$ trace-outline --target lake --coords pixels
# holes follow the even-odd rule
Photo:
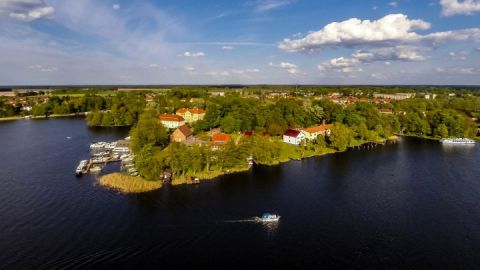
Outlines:
[[[95,176],[89,174],[77,179],[74,172],[79,160],[88,158],[90,141],[115,140],[127,136],[129,129],[90,129],[80,117],[44,120],[24,120],[0,123],[0,269],[53,269],[114,268],[243,269],[247,268],[314,269],[324,268],[335,269],[480,269],[480,146],[442,146],[439,142],[403,137],[399,142],[373,148],[353,149],[345,152],[272,166],[255,166],[251,171],[226,176],[194,186],[168,186],[160,190],[139,195],[124,195],[97,185]],[[280,223],[268,226],[254,221],[265,211],[281,215]],[[117,170],[116,164],[108,167],[108,171]]]

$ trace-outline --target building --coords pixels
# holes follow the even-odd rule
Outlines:
[[[380,113],[385,114],[393,114],[393,110],[391,109],[380,109],[380,111],[379,109]]]
[[[192,137],[192,131],[185,125],[183,125],[179,127],[171,134],[170,139],[171,142],[184,142],[191,137]]]
[[[181,116],[173,114],[161,114],[160,117],[159,116],[161,122],[165,127],[170,128],[177,128],[181,126],[185,125],[185,119]]]
[[[298,130],[296,130],[288,129],[283,135],[283,142],[288,143],[286,144],[299,145],[304,139],[305,141],[305,137],[304,133]]]
[[[181,108],[176,111],[176,114],[184,118],[187,123],[190,123],[195,122],[199,120],[203,120],[205,116],[205,112],[203,109],[197,108],[189,109],[183,108]]]
[[[221,133],[217,133],[212,136],[212,140],[211,142],[213,147],[223,146],[228,144],[230,141],[231,137],[229,134]]]
[[[316,139],[319,135],[321,135],[325,136],[325,135],[329,136],[331,132],[331,130],[332,124],[323,124],[321,125],[314,126],[307,128],[303,129],[302,132],[304,135],[306,140],[312,141]]]
[[[402,100],[411,98],[415,97],[415,93],[399,93],[391,94],[375,93],[374,96],[374,98],[379,98],[395,100]]]

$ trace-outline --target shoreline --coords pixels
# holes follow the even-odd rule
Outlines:
[[[102,176],[98,182],[103,186],[114,189],[125,194],[134,193],[140,193],[157,190],[163,187],[163,183],[161,180],[151,181],[146,180],[142,177],[133,177],[117,172]],[[399,136],[392,136],[387,139],[380,141],[367,141],[359,143],[349,147],[343,151],[327,148],[322,152],[304,156],[298,159],[294,158],[291,158],[280,160],[271,164],[259,164],[263,166],[275,166],[292,161],[305,159],[309,158],[325,156],[330,154],[341,153],[369,143],[379,144],[383,145],[390,141],[397,141]],[[116,175],[121,175],[136,181],[141,178],[143,182],[159,183],[159,185],[150,189],[142,190],[134,192],[124,188],[125,183],[112,181],[107,182],[102,180],[103,177],[116,177]],[[225,175],[249,171],[252,166],[247,166],[243,167],[239,167],[224,171],[216,171],[196,173],[195,176],[199,178],[201,182],[209,180],[215,180],[220,177]],[[172,178],[171,184],[172,186],[189,185],[194,184],[187,181],[192,175],[185,175]]]
[[[82,113],[60,114],[53,114],[46,116],[31,116],[33,115],[25,116],[20,116],[4,117],[0,118],[0,122],[6,121],[4,122],[11,121],[21,120],[38,119],[58,118],[67,117],[84,116],[87,114],[84,112]]]

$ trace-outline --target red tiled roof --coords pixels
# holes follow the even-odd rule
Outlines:
[[[323,125],[319,125],[306,128],[303,130],[309,133],[313,133],[327,131],[325,130],[331,129],[332,125],[333,124],[327,124]]]
[[[301,132],[299,130],[295,130],[289,129],[290,130],[285,131],[284,135],[286,136],[293,137],[297,137]]]
[[[180,122],[185,121],[184,118],[178,115],[172,114],[161,114],[160,116],[160,120],[163,121],[173,121]]]
[[[229,142],[231,137],[230,134],[221,133],[217,133],[212,136],[212,142],[213,144],[222,143],[227,143]]]
[[[246,136],[253,136],[253,132],[251,131],[245,131],[244,134]]]
[[[185,137],[188,137],[192,135],[192,131],[185,125],[183,125],[177,128]]]
[[[188,111],[193,114],[202,114],[206,112],[203,109],[199,108],[188,109],[186,108],[181,108],[177,110],[176,113],[180,113],[182,114],[187,112]]]

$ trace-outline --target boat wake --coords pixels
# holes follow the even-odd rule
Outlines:
[[[261,218],[257,217],[253,217],[248,219],[230,220],[224,220],[220,222],[224,223],[256,223],[261,222]]]

